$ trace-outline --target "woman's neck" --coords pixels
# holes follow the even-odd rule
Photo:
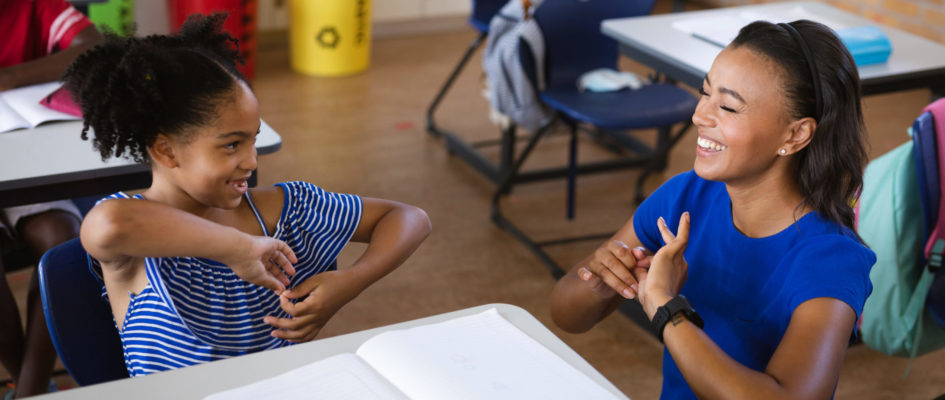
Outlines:
[[[735,228],[748,237],[759,238],[773,235],[787,228],[811,210],[809,206],[803,203],[803,197],[796,185],[795,180],[786,175],[761,177],[749,183],[726,183],[726,188],[730,197],[732,218]]]

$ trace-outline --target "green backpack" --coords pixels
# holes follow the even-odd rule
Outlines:
[[[868,347],[889,355],[915,357],[945,346],[945,330],[934,322],[926,308],[926,300],[934,273],[926,268],[923,253],[925,245],[923,234],[924,224],[913,142],[909,141],[869,163],[866,168],[863,185],[858,204],[858,233],[876,255],[877,260],[870,273],[873,289],[864,306],[859,329],[863,341]]]

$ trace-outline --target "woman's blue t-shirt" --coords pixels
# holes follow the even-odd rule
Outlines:
[[[794,310],[805,301],[821,297],[836,298],[848,304],[859,316],[866,299],[872,289],[869,272],[876,259],[874,253],[860,243],[849,229],[825,219],[817,212],[809,212],[791,226],[772,236],[761,238],[750,238],[739,232],[733,224],[730,199],[724,183],[704,180],[691,171],[676,176],[663,185],[636,210],[633,222],[636,235],[648,250],[656,252],[663,244],[656,220],[662,216],[673,232],[677,231],[680,215],[687,210],[690,214],[690,237],[685,255],[688,265],[688,279],[681,290],[705,322],[704,332],[728,355],[749,368],[763,372],[780,342]],[[695,398],[668,351],[664,351],[662,399],[684,399]]]

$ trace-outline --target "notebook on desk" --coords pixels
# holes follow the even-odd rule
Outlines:
[[[802,19],[819,22],[836,31],[848,27],[839,22],[815,15],[801,6],[796,6],[785,12],[773,13],[755,10],[742,11],[737,13],[721,13],[711,16],[703,16],[683,19],[673,22],[672,26],[676,29],[690,34],[695,37],[721,47],[727,46],[737,35],[740,29],[751,22],[762,20],[774,23],[791,22]]]
[[[205,400],[226,400],[274,398],[379,399],[417,400],[434,399],[618,399],[613,394],[506,320],[494,308],[481,313],[433,324],[382,333],[364,342],[355,353],[341,354],[318,361],[269,379],[211,395]]]
[[[52,94],[57,94],[61,96],[66,92],[58,90],[63,84],[56,82],[45,83],[18,88],[0,92],[0,133],[6,132],[18,129],[33,128],[45,122],[67,120],[80,120],[81,117],[56,110],[40,104]],[[57,98],[50,105],[55,107],[62,103]]]

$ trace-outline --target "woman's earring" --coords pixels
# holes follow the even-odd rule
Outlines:
[[[779,150],[779,154],[783,156],[787,154],[787,150],[784,148],[782,148]]]

